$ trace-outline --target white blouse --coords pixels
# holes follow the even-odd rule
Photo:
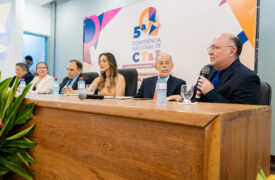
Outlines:
[[[29,92],[36,93],[41,93],[50,94],[52,91],[53,83],[53,79],[55,78],[51,77],[53,76],[47,75],[39,82],[38,86],[37,86],[35,91],[33,91],[33,88],[39,79],[39,76],[37,76],[31,81],[32,85],[29,91]]]

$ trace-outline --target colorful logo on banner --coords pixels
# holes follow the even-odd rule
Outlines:
[[[95,16],[86,17],[84,20],[84,26],[83,49],[83,61],[89,64],[91,64],[90,48],[93,47],[96,49],[99,38],[100,33],[113,18],[121,9],[122,8],[120,8],[105,12],[98,16],[94,15]]]
[[[139,26],[136,26],[134,29],[134,38],[139,38],[141,33],[142,32],[147,34],[150,36],[157,36],[160,25],[158,16],[157,11],[154,7],[148,7],[150,8],[146,8],[141,14],[139,20]]]
[[[158,35],[159,29],[160,27],[159,16],[157,12],[157,9],[153,7],[149,7],[145,9],[144,9],[141,14],[139,18],[139,25],[134,27],[133,36],[134,40],[132,44],[133,54],[132,58],[133,62],[138,63],[148,63],[139,67],[134,66],[136,67],[135,68],[145,69],[143,68],[153,68],[154,66],[154,62],[155,58],[160,52],[161,43],[161,39]],[[152,64],[147,64],[150,63]]]

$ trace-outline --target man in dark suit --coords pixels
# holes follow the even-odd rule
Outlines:
[[[242,44],[239,38],[232,34],[221,34],[214,39],[210,46],[208,51],[210,58],[210,72],[206,77],[200,76],[196,87],[194,92],[197,92],[197,89],[201,90],[202,95],[199,101],[206,102],[228,103],[249,104],[258,104],[258,96],[260,85],[260,80],[258,76],[252,71],[240,63],[239,56],[242,50]]]
[[[34,77],[32,73],[29,72],[29,69],[27,64],[25,63],[19,62],[21,63],[17,63],[16,66],[15,70],[16,76],[14,76],[10,84],[10,88],[12,86],[14,82],[16,77],[20,79],[19,84],[18,82],[18,86],[23,78],[26,83],[27,84],[28,84],[32,81]]]
[[[82,63],[78,60],[71,60],[67,66],[67,77],[64,78],[60,85],[60,93],[63,94],[71,94],[78,93],[78,85],[79,77],[82,77],[81,70],[82,72]]]
[[[171,100],[169,99],[175,95],[179,95],[181,89],[181,85],[185,84],[187,83],[183,80],[175,77],[170,74],[171,70],[173,69],[173,65],[172,58],[170,55],[166,54],[162,54],[157,57],[157,59],[155,64],[155,68],[159,73],[160,74],[164,74],[167,81],[167,100]],[[152,76],[154,77],[150,77],[143,80],[141,85],[136,95],[135,94],[135,98],[149,98],[153,99],[154,95],[155,95],[156,83],[158,79],[158,76]],[[180,100],[182,98],[179,96]]]

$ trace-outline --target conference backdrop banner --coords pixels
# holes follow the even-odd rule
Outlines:
[[[256,21],[256,8],[257,0],[198,0],[194,1],[190,0],[146,0],[131,6],[111,10],[98,15],[89,16],[84,19],[83,53],[84,71],[99,71],[98,62],[98,56],[103,52],[110,52],[115,55],[119,68],[137,68],[139,76],[139,82],[144,78],[158,74],[154,68],[155,57],[162,52],[170,54],[173,58],[174,66],[172,74],[187,81],[190,84],[195,84],[201,69],[205,64],[209,64],[209,57],[207,49],[214,37],[221,33],[227,32],[236,34],[242,40],[243,46],[243,51],[240,58],[243,64],[254,70],[255,37]]]

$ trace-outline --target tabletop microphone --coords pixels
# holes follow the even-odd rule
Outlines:
[[[86,99],[104,99],[104,96],[95,94],[91,94],[81,93],[78,95],[79,99],[83,100]]]
[[[205,77],[209,74],[210,70],[209,66],[207,65],[203,67],[201,71],[202,72],[201,76]],[[195,99],[199,100],[201,98],[201,94],[202,94],[201,90],[197,89],[197,90],[196,94]]]

